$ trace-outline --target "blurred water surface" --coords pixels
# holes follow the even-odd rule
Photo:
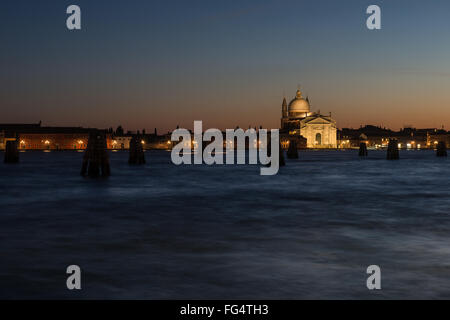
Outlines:
[[[450,160],[436,158],[433,151],[402,151],[400,161],[386,161],[384,151],[369,151],[369,159],[359,160],[356,151],[301,152],[299,160],[288,160],[277,176],[259,176],[259,166],[176,166],[171,163],[169,151],[148,151],[146,155],[147,165],[140,167],[128,166],[126,152],[110,153],[112,176],[108,179],[93,180],[80,177],[82,152],[21,152],[21,163],[17,165],[0,164],[0,298],[25,298],[202,299],[269,299],[450,298]],[[82,268],[82,291],[66,290],[66,268],[73,263]],[[366,288],[366,268],[374,263],[382,269],[382,290],[374,292]]]

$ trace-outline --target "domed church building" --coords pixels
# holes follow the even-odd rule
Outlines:
[[[300,135],[307,140],[307,148],[337,148],[337,134],[336,121],[331,118],[331,114],[327,116],[320,114],[320,111],[316,112],[311,112],[310,102],[308,97],[304,99],[300,90],[297,90],[295,98],[293,99],[287,104],[286,98],[283,99],[282,106],[281,131],[282,135],[296,136]]]

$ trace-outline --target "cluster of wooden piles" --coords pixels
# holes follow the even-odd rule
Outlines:
[[[146,164],[145,156],[143,148],[142,140],[141,140],[140,136],[136,135],[138,136],[133,136],[130,142],[129,155],[129,164],[136,165]]]
[[[11,140],[10,140],[6,142],[5,151],[5,155],[4,162],[7,163],[18,163],[19,161],[19,157],[18,144],[17,139],[13,141]]]
[[[293,140],[292,139],[289,143],[288,152],[287,150],[287,155],[288,159],[298,159],[299,157],[297,146],[297,141]]]
[[[111,173],[110,168],[109,157],[107,151],[106,137],[105,133],[95,131],[90,134],[87,147],[83,159],[81,174],[82,176],[97,177],[108,177]]]
[[[361,142],[363,143],[360,143],[359,154],[360,157],[367,157],[368,155],[367,144],[365,142]]]
[[[399,155],[398,140],[394,139],[390,139],[389,141],[387,153],[387,160],[397,160],[399,159]]]
[[[437,157],[447,157],[447,147],[445,141],[441,141],[437,144],[437,148],[436,153]]]
[[[286,165],[284,157],[284,152],[282,148],[280,141],[279,143],[279,167],[284,166]],[[269,139],[268,138],[267,149],[267,154],[270,158],[272,155],[271,140]],[[270,163],[266,165],[269,166],[270,166]]]

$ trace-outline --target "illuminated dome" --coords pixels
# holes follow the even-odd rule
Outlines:
[[[289,103],[288,110],[290,115],[293,116],[300,116],[306,113],[310,113],[310,105],[308,101],[308,100],[303,99],[302,94],[300,90],[297,90],[296,97]]]

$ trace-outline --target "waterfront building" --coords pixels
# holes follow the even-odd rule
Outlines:
[[[420,149],[433,148],[437,141],[445,140],[446,131],[433,129],[419,129],[408,127],[402,129],[398,131],[394,131],[380,126],[366,125],[356,129],[344,128],[338,131],[338,148],[359,148],[359,144],[362,142],[366,143],[367,147],[373,149],[387,148],[390,139],[395,139],[398,141],[400,149]]]
[[[130,144],[132,137],[131,133],[130,135],[114,135],[112,139],[112,149],[115,150],[127,150],[130,148]]]
[[[0,132],[5,136],[4,140],[13,139],[17,139],[19,143],[19,149],[26,150],[84,150],[87,146],[90,133],[96,131],[97,129],[77,127],[49,127],[41,126],[40,122],[36,124],[0,124]],[[107,141],[107,148],[112,149],[112,134],[104,130],[100,130],[106,133]]]
[[[158,135],[156,129],[155,129],[154,133],[148,134],[149,133],[142,134],[141,139],[142,137],[142,142],[144,145],[144,149],[161,150],[167,150],[172,148],[171,135],[171,133],[160,135]]]
[[[285,97],[283,100],[282,105],[281,132],[283,134],[287,134],[290,136],[301,136],[306,139],[307,148],[337,148],[337,132],[336,121],[331,117],[331,113],[327,116],[320,113],[320,111],[316,112],[311,112],[311,108],[309,98],[304,99],[301,91],[297,89],[296,96],[288,104]]]
[[[450,147],[450,133],[443,130],[435,130],[434,132],[430,132],[427,137],[427,144],[429,148],[433,149],[437,147],[438,143],[442,141],[447,145],[445,146]]]
[[[5,133],[2,131],[0,131],[0,150],[4,150],[5,148]]]

